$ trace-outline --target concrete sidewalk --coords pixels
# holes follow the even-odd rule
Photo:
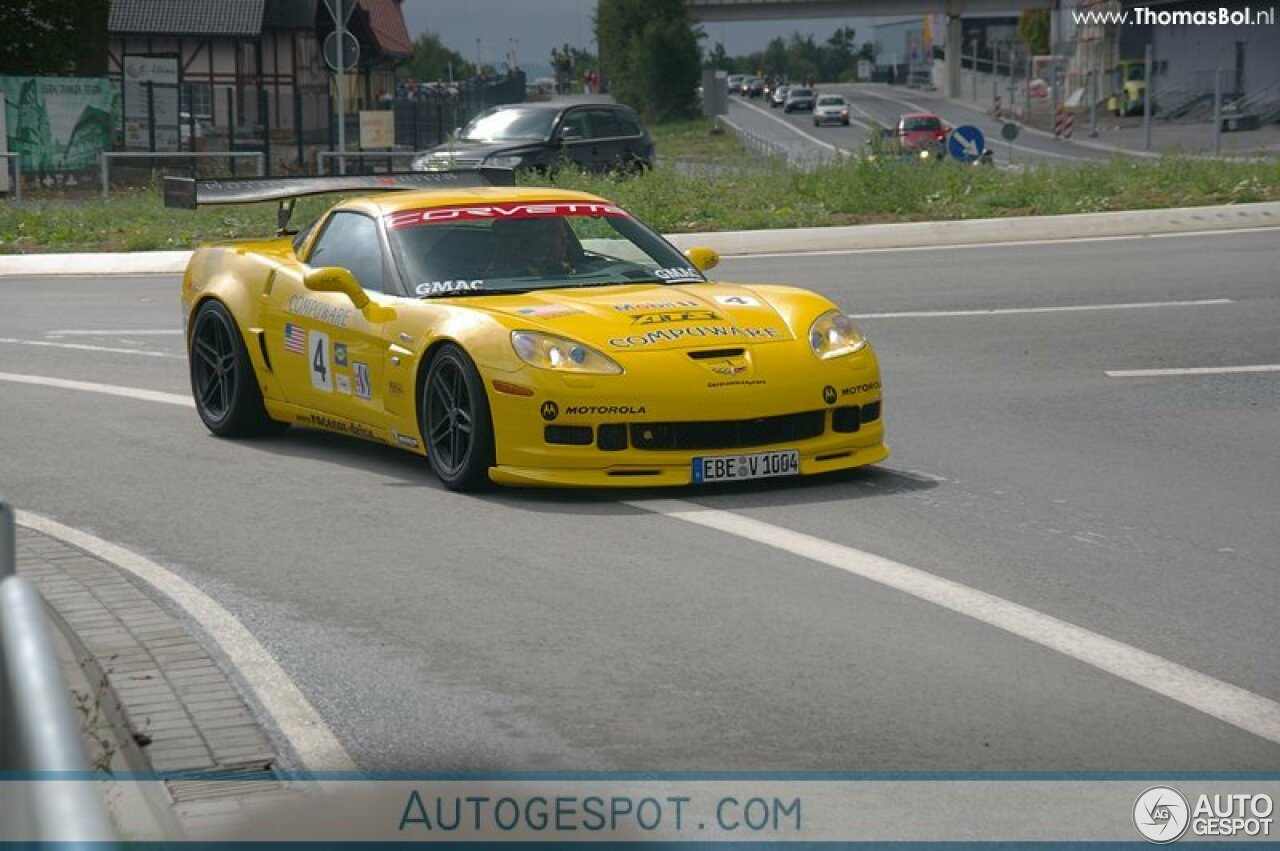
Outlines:
[[[207,825],[221,822],[245,794],[281,790],[284,785],[271,779],[281,763],[277,750],[236,687],[194,635],[162,605],[110,563],[41,532],[18,525],[16,542],[17,570],[33,582],[45,600],[60,644],[65,648],[63,666],[85,728],[89,762],[98,770],[141,772],[224,772],[245,776],[246,783],[167,779],[139,798],[138,784],[121,784],[123,794],[107,796],[112,819],[122,832],[165,838],[201,833]]]
[[[709,247],[726,256],[822,251],[865,250],[1131,236],[1280,226],[1280,202],[1065,215],[960,220],[667,235],[669,240],[682,250],[695,245]],[[182,274],[191,255],[187,251],[164,252],[7,255],[0,255],[0,283],[6,277],[73,275],[121,276],[151,274]]]

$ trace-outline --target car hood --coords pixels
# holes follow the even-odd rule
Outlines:
[[[428,150],[428,156],[433,159],[451,159],[456,158],[477,159],[483,159],[493,155],[517,152],[536,147],[540,144],[536,142],[456,142],[449,144],[441,145]]]
[[[789,304],[778,304],[777,294],[765,295],[750,286],[710,283],[690,286],[635,285],[547,290],[517,295],[470,298],[461,303],[486,310],[502,318],[505,326],[538,330],[582,341],[610,354],[651,352],[677,349],[727,347],[790,341],[797,338],[788,320]]]

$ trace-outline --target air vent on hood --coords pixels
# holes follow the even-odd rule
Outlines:
[[[709,359],[728,358],[742,356],[745,350],[742,348],[728,348],[722,349],[692,351],[688,352],[688,356],[693,359]]]

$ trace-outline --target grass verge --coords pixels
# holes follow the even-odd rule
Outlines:
[[[802,173],[752,159],[732,136],[711,134],[709,121],[690,121],[658,127],[654,134],[667,162],[641,177],[621,177],[562,173],[556,184],[600,194],[620,204],[661,231],[670,233],[1097,212],[1280,200],[1280,160],[1250,162],[1170,159],[1035,168],[1014,172],[944,163],[850,160]],[[115,192],[111,199],[53,199],[0,204],[0,253],[161,250],[190,248],[203,241],[270,234],[275,224],[275,204],[204,208],[196,211],[166,210],[156,188]],[[335,200],[330,198],[302,199],[293,221],[306,224]],[[722,166],[714,169],[681,168],[691,162]],[[531,176],[525,182],[545,181]]]

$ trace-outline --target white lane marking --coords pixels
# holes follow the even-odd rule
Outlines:
[[[1057,306],[1020,308],[951,310],[915,311],[879,313],[851,314],[854,318],[865,319],[960,317],[1069,312],[1199,306],[1234,304],[1233,300],[1224,298],[1197,300]]]
[[[29,340],[13,338],[0,338],[0,343],[22,345],[48,347],[109,353],[176,359],[185,359],[185,355],[152,351],[114,347],[108,347],[85,344],[51,342],[47,340]]]
[[[0,381],[4,381],[111,395],[141,400],[194,408],[194,402],[189,396],[129,387],[40,376],[0,372]]]
[[[267,650],[236,617],[207,594],[179,576],[139,554],[90,534],[27,511],[20,510],[15,513],[18,524],[45,534],[90,553],[130,573],[170,598],[204,629],[226,655],[264,708],[272,717],[308,771],[353,771],[358,767],[320,715]]]
[[[156,336],[167,335],[179,336],[183,334],[182,329],[62,329],[46,332],[45,336]]]
[[[1261,232],[1280,231],[1280,226],[1264,225],[1265,226],[1154,234],[1138,234],[1086,237],[1065,237],[1046,239],[993,241],[969,243],[871,248],[837,249],[726,255],[722,255],[722,263],[749,261],[761,259],[825,256],[839,256],[857,254],[928,251],[942,251],[983,248],[1029,247],[1070,243],[1085,243],[1197,237],[1247,235]]]
[[[1119,378],[1142,377],[1155,377],[1244,373],[1275,372],[1280,371],[1280,364],[1264,364],[1262,365],[1251,365],[1216,367],[1154,369],[1119,370],[1111,370],[1105,371],[1106,376]]]
[[[733,102],[759,113],[789,129],[807,140],[834,153],[845,154],[845,150],[825,141],[821,140],[790,123],[753,104],[742,101]]]
[[[848,572],[1005,631],[1082,662],[1272,742],[1280,743],[1280,703],[1214,678],[1164,658],[1033,609],[892,560],[730,512],[706,508],[686,501],[657,499],[625,502],[634,507],[728,534]]]

